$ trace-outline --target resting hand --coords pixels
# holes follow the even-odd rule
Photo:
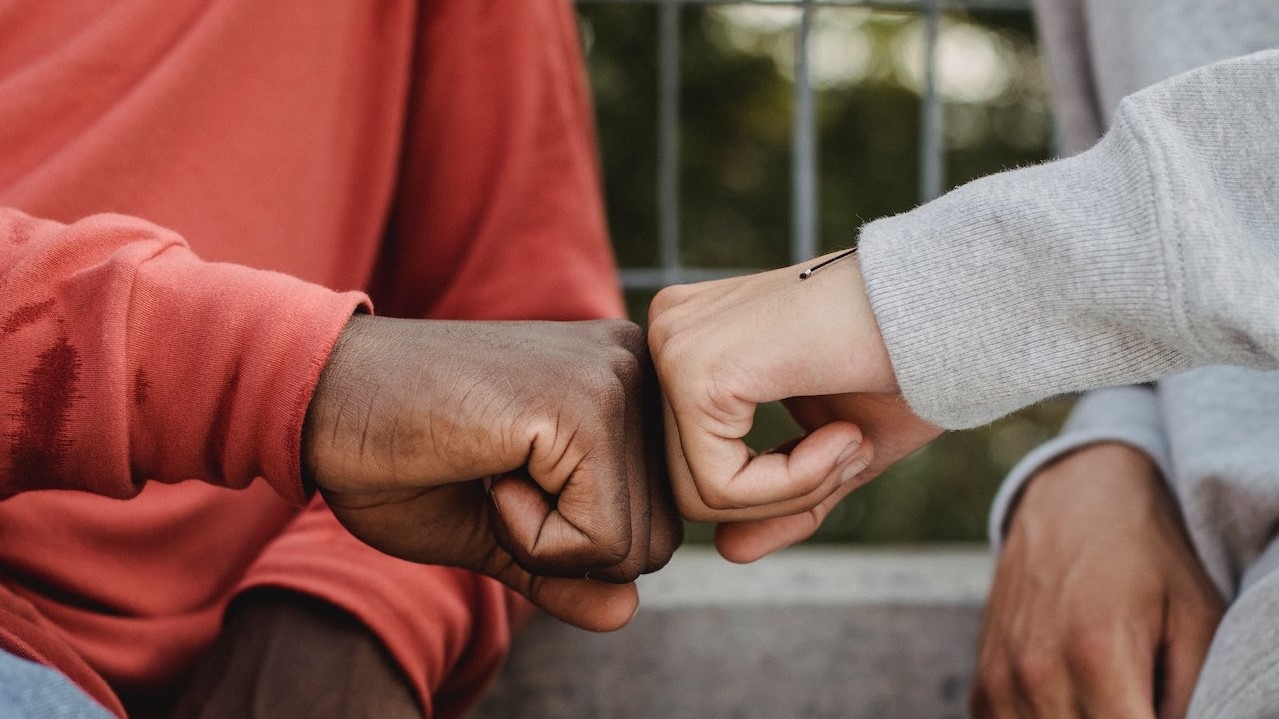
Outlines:
[[[741,521],[795,514],[809,510],[855,480],[872,456],[872,448],[855,425],[838,419],[814,428],[787,453],[753,454],[742,440],[751,427],[758,404],[775,400],[852,392],[896,392],[894,376],[854,258],[829,265],[806,280],[797,279],[803,265],[745,277],[668,288],[657,295],[650,309],[649,343],[667,404],[667,454],[677,503],[684,517],[696,521]]]
[[[1146,455],[1124,445],[1101,444],[1083,448],[1042,470],[1026,488],[1011,523],[987,605],[972,710],[978,719],[1012,717],[1184,717],[1200,670],[1223,611],[1222,602],[1189,545],[1176,507]]]
[[[637,607],[633,578],[664,565],[680,541],[681,527],[669,502],[659,454],[657,431],[646,424],[647,359],[641,331],[627,322],[449,322],[397,320],[358,316],[349,322],[323,373],[308,412],[303,450],[307,468],[336,517],[357,537],[384,552],[414,561],[459,566],[495,577],[560,619],[591,629],[612,629],[625,625]]]

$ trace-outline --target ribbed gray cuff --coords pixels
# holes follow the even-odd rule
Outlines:
[[[868,292],[905,399],[921,417],[951,430],[979,425],[1053,395],[1097,387],[1139,383],[1184,369],[1191,363],[1175,348],[1187,346],[1174,324],[1165,252],[1158,225],[1152,179],[1140,141],[1121,118],[1101,144],[1075,157],[980,179],[908,213],[870,223],[862,230],[859,253]]]

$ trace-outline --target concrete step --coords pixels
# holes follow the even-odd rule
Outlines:
[[[682,548],[668,568],[641,580],[641,611],[626,629],[607,635],[590,634],[540,617],[521,635],[499,682],[474,716],[486,719],[502,717],[622,719],[727,718],[957,719],[964,717],[982,608],[993,565],[984,547],[943,547],[900,549],[803,548],[784,552],[747,566],[730,565],[705,547]]]

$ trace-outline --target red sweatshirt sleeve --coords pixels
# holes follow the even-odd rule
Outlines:
[[[95,215],[68,225],[36,219],[15,210],[0,209],[0,496],[36,489],[78,489],[120,498],[134,496],[147,478],[170,483],[192,478],[237,488],[262,475],[286,498],[302,504],[299,450],[301,425],[312,389],[329,351],[347,318],[365,299],[357,293],[337,293],[276,273],[199,260],[176,234],[137,219],[115,215]]]
[[[423,4],[425,20],[418,46],[406,149],[388,246],[373,293],[381,313],[400,316],[481,319],[583,319],[623,315],[621,297],[605,226],[591,114],[573,11],[568,2],[469,2]],[[280,586],[323,598],[359,618],[384,641],[418,691],[429,716],[458,716],[477,699],[506,656],[513,621],[527,612],[521,600],[492,581],[455,570],[409,564],[374,552],[346,533],[322,504],[316,503],[264,552],[241,587]]]

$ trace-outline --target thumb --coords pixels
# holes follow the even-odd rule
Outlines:
[[[792,514],[749,521],[725,522],[716,527],[714,541],[717,551],[727,560],[738,563],[750,563],[774,552],[810,538],[823,523],[835,507],[854,491],[876,477],[879,471],[873,468],[860,472],[810,509]],[[869,465],[874,458],[875,446],[869,439],[863,439],[861,456]],[[774,449],[771,453],[785,453],[792,450],[793,441]]]
[[[715,529],[714,543],[719,554],[729,561],[737,563],[750,563],[770,554],[810,538],[822,524],[834,508],[853,491],[872,479],[873,475],[860,476],[842,486],[812,509],[791,515],[748,521],[720,523]]]
[[[529,592],[525,594],[532,602],[557,619],[586,630],[598,632],[614,631],[623,627],[635,616],[639,607],[638,591],[634,583],[616,584],[589,579],[569,579],[533,577]]]
[[[639,603],[638,591],[634,583],[614,584],[585,578],[575,579],[535,576],[520,567],[511,555],[494,545],[482,571],[525,597],[542,610],[559,620],[586,630],[600,632],[613,631],[624,627],[638,611]]]
[[[715,528],[714,543],[719,554],[730,562],[744,564],[756,561],[770,554],[805,540],[813,534],[822,521],[814,517],[816,509],[792,515],[752,521],[722,523]]]

